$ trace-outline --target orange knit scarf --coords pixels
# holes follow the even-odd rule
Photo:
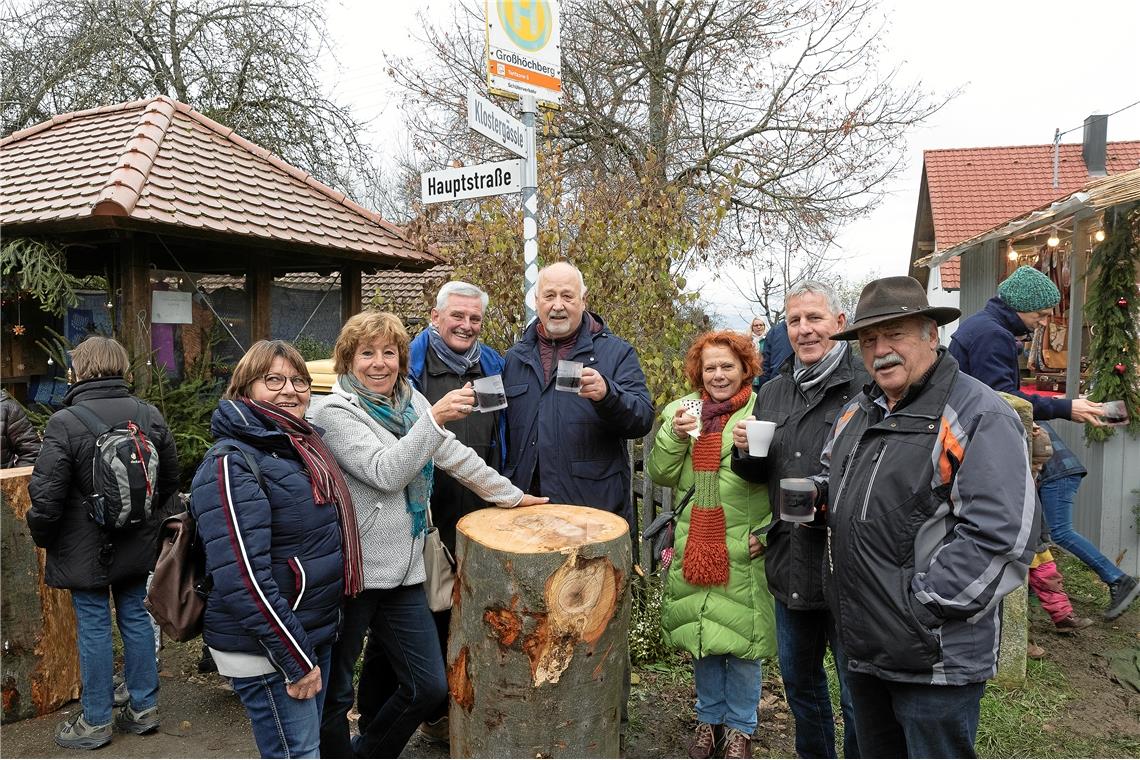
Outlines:
[[[702,391],[701,432],[692,452],[695,487],[694,505],[691,511],[688,537],[685,548],[682,567],[684,580],[694,586],[714,586],[728,584],[729,570],[725,517],[719,494],[719,473],[721,465],[722,433],[731,415],[747,403],[751,395],[751,387],[746,383],[735,395],[723,402],[713,402],[706,392]]]

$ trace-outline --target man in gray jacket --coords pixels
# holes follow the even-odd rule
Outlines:
[[[860,750],[865,757],[972,757],[984,682],[995,674],[1001,598],[1024,582],[1040,518],[1021,422],[1009,405],[984,384],[959,371],[956,361],[939,345],[936,327],[959,317],[958,309],[928,306],[923,286],[908,276],[875,279],[863,289],[851,328],[831,336],[838,341],[856,337],[873,382],[840,413],[822,454],[823,473],[814,477],[828,528],[824,575],[826,594],[848,662],[847,681],[855,711]]]
[[[777,427],[766,457],[749,457],[745,421],[733,429],[732,471],[745,480],[767,484],[773,511],[778,510],[781,478],[808,476],[819,472],[819,456],[838,412],[862,391],[869,378],[860,360],[854,357],[847,342],[832,340],[830,336],[846,327],[846,316],[833,289],[821,282],[806,280],[791,286],[785,297],[787,335],[794,353],[758,391],[752,418],[776,423]],[[844,757],[859,758],[854,716],[846,684],[846,661],[836,639],[835,626],[823,595],[822,578],[826,531],[822,521],[800,524],[777,519],[770,524],[763,550],[768,587],[775,599],[776,627],[780,672],[788,702],[795,720],[795,749],[799,757],[836,757],[834,721],[824,659],[830,645],[839,674],[841,704],[844,717]],[[754,553],[761,550],[759,538],[752,537]]]

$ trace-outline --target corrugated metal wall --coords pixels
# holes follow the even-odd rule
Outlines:
[[[990,241],[970,249],[961,258],[961,288],[959,305],[963,320],[982,309],[987,301],[995,294],[997,285],[1004,270],[1001,265],[998,241]]]

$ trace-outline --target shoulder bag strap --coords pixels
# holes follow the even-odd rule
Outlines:
[[[216,444],[213,450],[215,453],[234,452],[241,454],[262,491],[266,491],[265,483],[259,467],[256,462],[244,448],[231,443]]]

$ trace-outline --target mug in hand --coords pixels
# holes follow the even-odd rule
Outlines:
[[[748,455],[755,457],[766,457],[776,429],[776,423],[768,421],[749,420],[746,424],[746,433],[748,441]]]
[[[508,407],[501,374],[478,378],[473,381],[473,388],[476,395],[476,406],[472,411],[485,412],[491,412]]]
[[[581,379],[583,363],[569,360],[559,360],[557,368],[555,387],[556,390],[574,393],[578,393],[581,385]]]
[[[1124,426],[1129,424],[1130,420],[1124,400],[1104,401],[1102,405],[1104,413],[1103,419],[1106,424],[1112,426]]]
[[[804,478],[782,478],[780,482],[780,516],[782,520],[793,522],[809,522],[814,518],[815,510],[815,487],[811,480]]]

